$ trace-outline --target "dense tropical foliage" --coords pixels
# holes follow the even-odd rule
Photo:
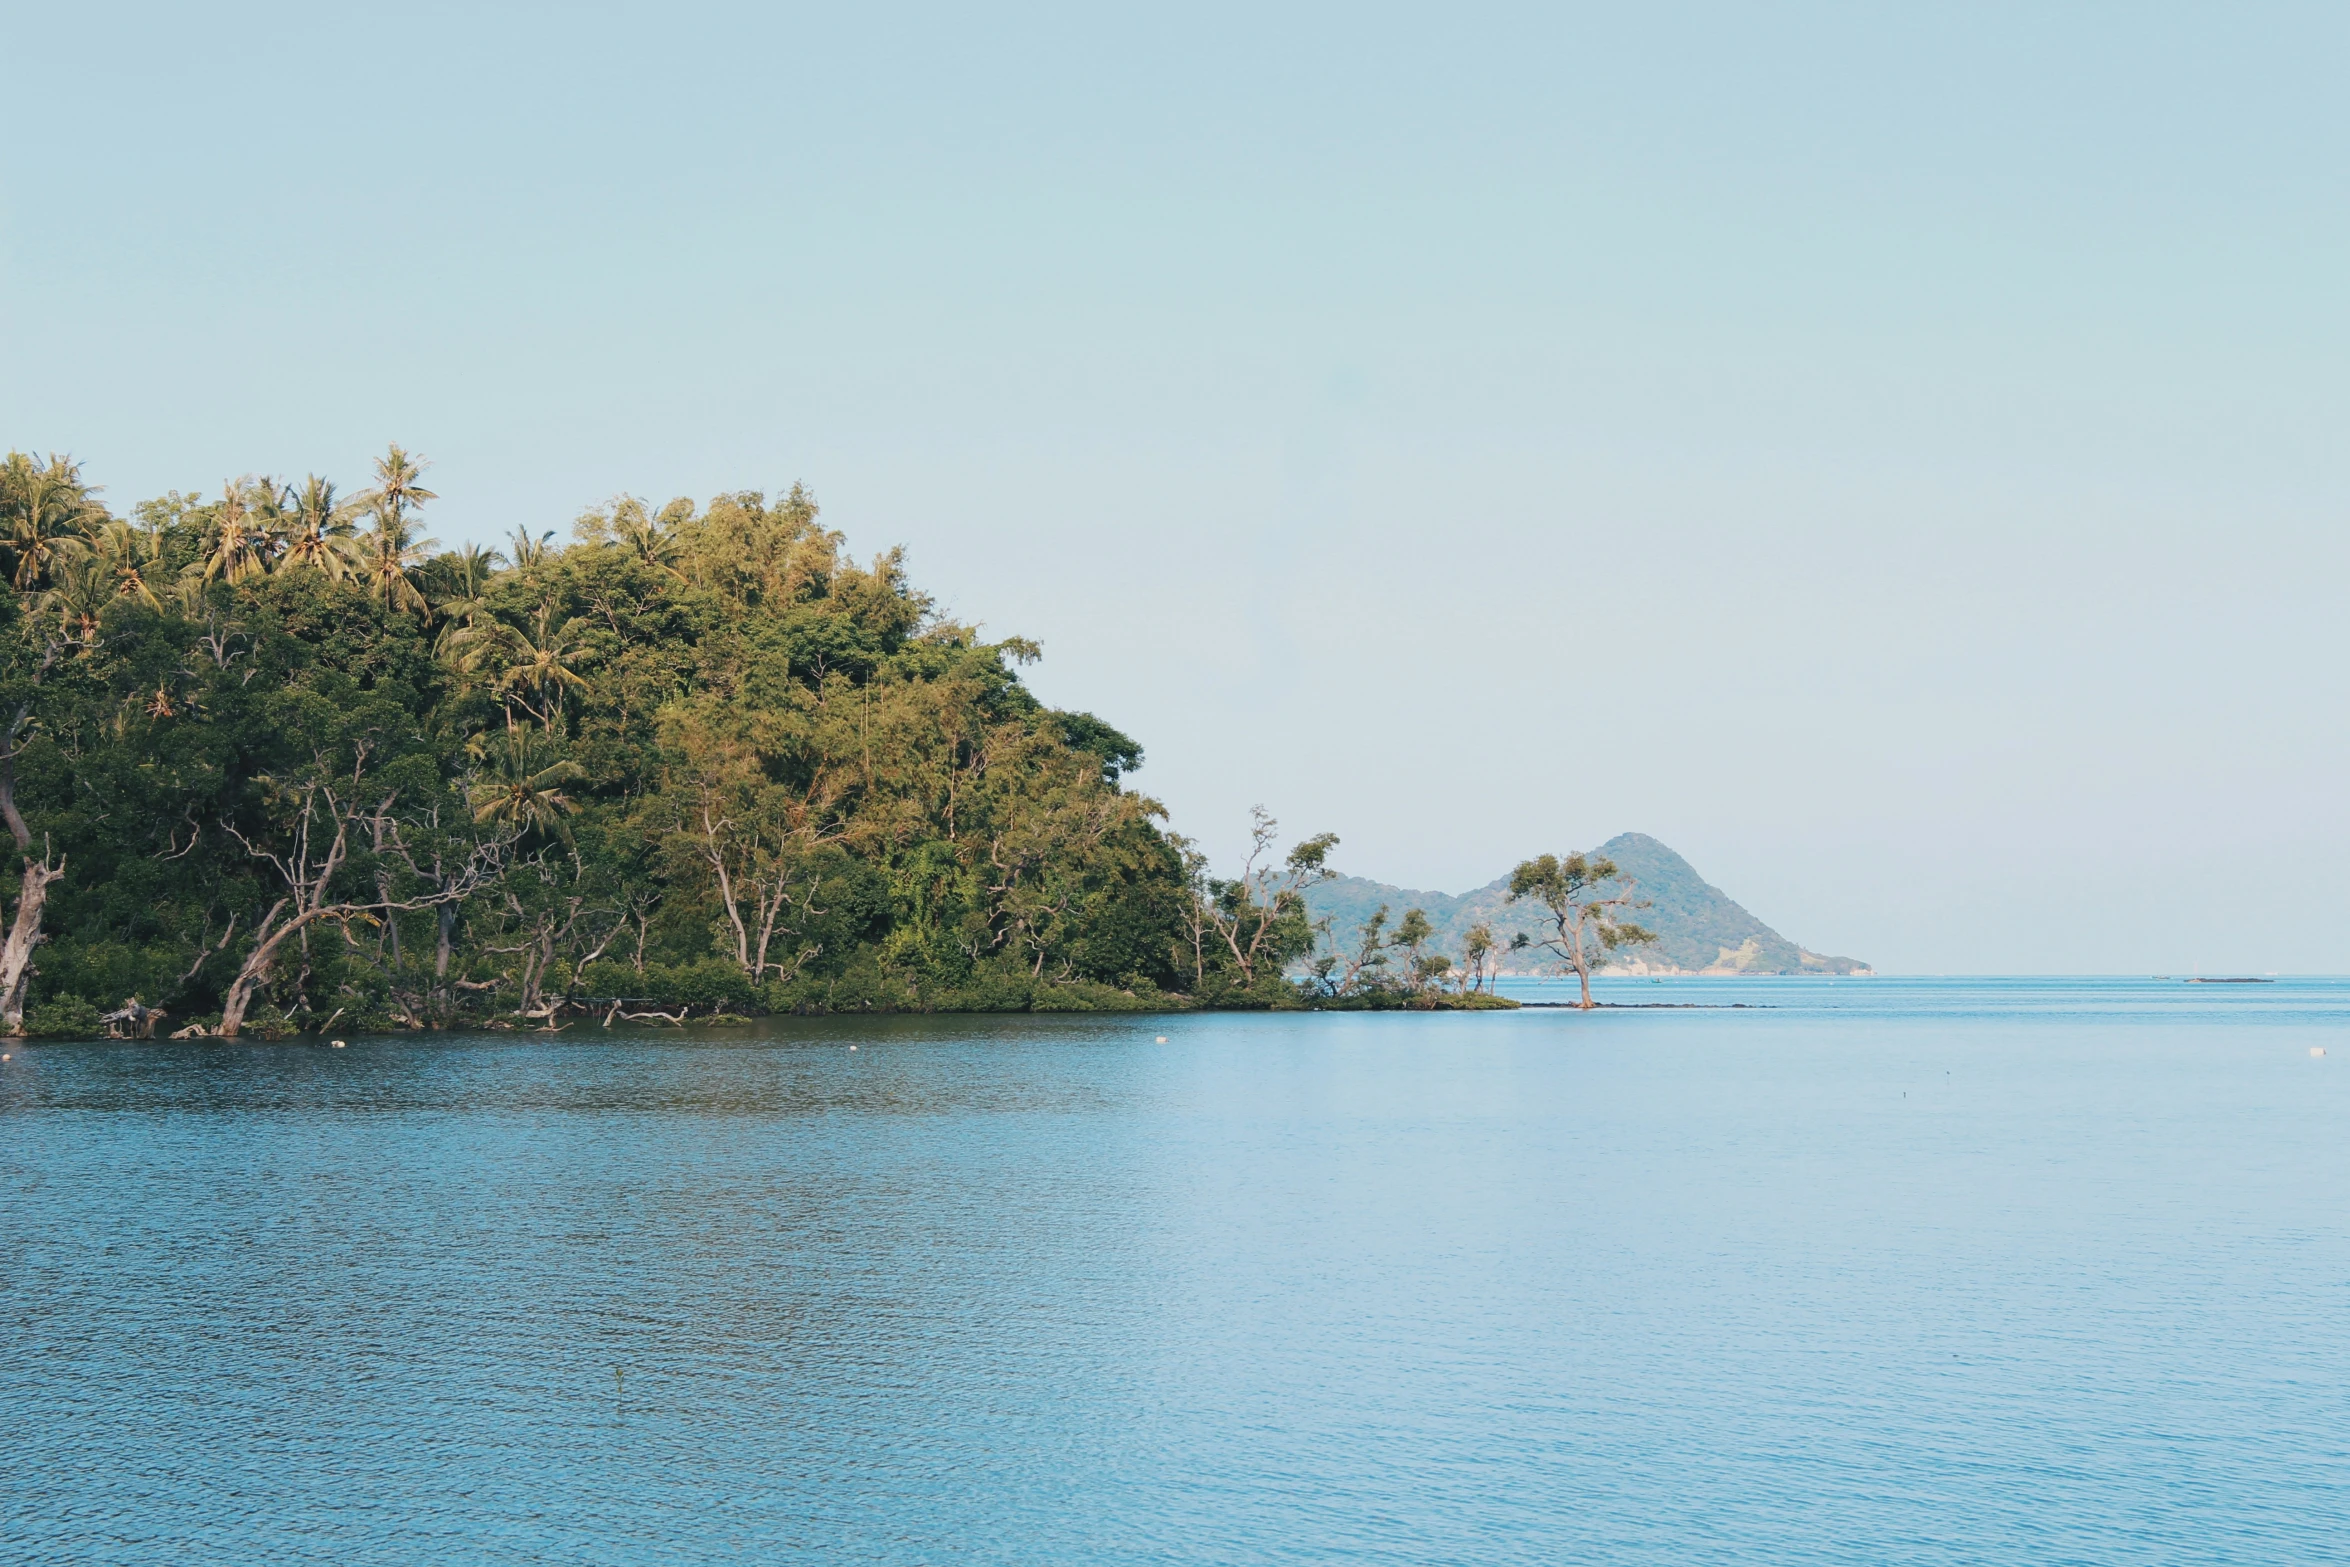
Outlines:
[[[572,544],[517,531],[505,551],[440,550],[422,534],[423,464],[394,446],[364,492],[346,497],[325,480],[236,479],[210,498],[174,493],[114,516],[70,460],[10,454],[0,469],[0,812],[22,859],[0,970],[0,1031],[188,1030],[237,1034],[329,1026],[560,1025],[569,1019],[790,1010],[1139,1007],[1432,999],[1439,991],[1424,952],[1408,985],[1290,978],[1317,943],[1301,897],[1335,840],[1312,838],[1273,865],[1269,818],[1241,877],[1223,882],[1123,777],[1141,762],[1137,744],[1098,717],[1044,707],[1016,673],[1038,650],[940,617],[890,553],[857,563],[802,489],[651,507],[626,499],[579,519]]]

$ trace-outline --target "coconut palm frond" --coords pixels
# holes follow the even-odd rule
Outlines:
[[[86,552],[88,535],[108,520],[105,510],[94,501],[95,489],[83,482],[78,462],[54,453],[43,464],[22,453],[11,453],[0,466],[0,543],[12,557],[10,578],[21,591],[34,591],[55,572]]]
[[[54,623],[67,641],[87,647],[96,642],[102,613],[115,599],[113,578],[104,561],[86,549],[76,557],[59,562],[50,575],[50,585],[34,596],[34,614]]]
[[[487,747],[489,768],[470,785],[468,796],[476,823],[507,825],[522,833],[551,832],[561,836],[568,834],[563,818],[579,809],[577,804],[561,787],[584,776],[584,770],[572,761],[554,755],[549,746],[525,729],[508,727],[502,743]]]
[[[510,534],[511,558],[515,568],[528,572],[538,569],[551,560],[556,552],[552,542],[556,535],[552,529],[533,536],[527,529],[518,528]]]
[[[411,513],[425,503],[438,499],[437,492],[423,487],[419,481],[423,470],[430,465],[421,455],[411,455],[395,443],[388,447],[386,455],[374,462],[376,485],[355,499],[358,507],[374,515],[379,523],[403,524]]]
[[[110,521],[97,531],[91,542],[93,558],[107,576],[114,597],[130,598],[159,613],[164,606],[154,584],[162,569],[160,538],[121,521]]]
[[[284,549],[276,564],[277,572],[315,570],[336,581],[350,580],[359,566],[359,552],[353,534],[353,518],[358,509],[356,503],[338,499],[334,484],[312,473],[298,490],[289,490]]]
[[[198,568],[204,580],[219,578],[234,586],[266,571],[278,550],[278,531],[285,513],[274,481],[246,478],[225,482]]]
[[[403,611],[429,613],[429,604],[413,577],[428,558],[436,541],[416,537],[413,527],[378,510],[373,528],[353,541],[354,574],[371,595]]]

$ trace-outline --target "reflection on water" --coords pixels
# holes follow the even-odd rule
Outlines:
[[[1752,1008],[1474,1016],[780,1021],[725,1037],[393,1038],[314,1045],[42,1045],[0,1069],[0,1278],[12,1334],[0,1381],[11,1464],[0,1559],[67,1562],[933,1562],[2318,1560],[2334,1558],[2349,1505],[2339,1324],[2350,1282],[2342,1204],[2350,986],[1877,981],[1602,982],[1604,1000],[1747,1001]]]

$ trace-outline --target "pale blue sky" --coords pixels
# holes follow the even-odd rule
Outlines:
[[[2335,7],[1947,6],[1020,9],[161,6],[14,7],[0,155],[0,444],[79,454],[116,503],[249,470],[359,478],[388,439],[429,454],[444,540],[556,526],[599,499],[809,482],[859,550],[908,544],[918,578],[959,614],[1045,642],[1037,687],[1134,732],[1178,827],[1227,850],[1258,799],[1298,830],[1336,829],[1348,870],[1457,892],[1535,851],[1651,831],[1795,939],[1904,970],[2350,970],[2343,615],[2350,248],[2344,196],[2350,15]]]

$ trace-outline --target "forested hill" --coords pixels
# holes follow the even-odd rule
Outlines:
[[[1723,974],[1844,974],[1868,971],[1859,960],[1815,954],[1780,935],[1703,878],[1686,860],[1656,838],[1625,832],[1592,851],[1614,862],[1652,906],[1632,917],[1659,935],[1656,943],[1627,950],[1627,965],[1636,971]],[[1422,908],[1436,929],[1433,946],[1458,954],[1469,928],[1483,922],[1505,941],[1513,932],[1543,933],[1536,906],[1507,902],[1508,876],[1460,896],[1411,890],[1348,876],[1309,889],[1305,895],[1314,917],[1330,916],[1339,945],[1383,904],[1396,916],[1413,907]],[[1538,954],[1520,953],[1514,961],[1520,968],[1535,968]]]
[[[1161,808],[1123,785],[1141,750],[1109,722],[1040,704],[1017,673],[1039,650],[938,616],[893,552],[856,560],[804,492],[736,492],[654,508],[627,499],[580,517],[570,541],[519,529],[502,550],[437,548],[422,533],[434,497],[418,460],[394,447],[354,497],[323,479],[236,478],[210,496],[173,493],[115,513],[71,460],[10,453],[0,469],[0,814],[15,848],[0,970],[0,1027],[39,1034],[173,1033],[473,1025],[560,1028],[662,1012],[1289,1004],[1281,967],[1311,940],[1300,912],[1216,889],[1158,825]]]
[[[1127,782],[1141,748],[1104,718],[1044,706],[1020,678],[1040,649],[941,616],[893,551],[857,559],[800,487],[649,505],[626,497],[577,518],[570,537],[518,528],[500,548],[440,548],[423,533],[435,501],[420,459],[393,446],[356,495],[318,476],[232,478],[208,496],[174,492],[115,512],[70,458],[0,457],[0,825],[17,854],[0,879],[0,1035],[184,1037],[456,1026],[549,1029],[776,1011],[1145,1009],[1170,1006],[1505,1007],[1459,959],[1466,925],[1524,926],[1495,885],[1457,900],[1324,877],[1336,839],[1322,832],[1281,847],[1276,822],[1255,812],[1248,864],[1226,881]],[[1849,972],[1852,962],[1799,952],[1650,839],[1628,835],[1603,847],[1639,879],[1665,938],[1647,960],[1673,968]],[[1440,932],[1400,919],[1381,941],[1318,956],[1308,899],[1350,924],[1379,903],[1425,906]]]

